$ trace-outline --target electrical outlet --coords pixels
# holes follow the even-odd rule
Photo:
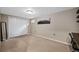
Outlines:
[[[53,32],[53,36],[56,36],[55,32],[54,34]]]

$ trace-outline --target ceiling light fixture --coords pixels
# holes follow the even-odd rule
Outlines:
[[[30,9],[29,9],[24,12],[31,15],[33,14],[33,11]]]

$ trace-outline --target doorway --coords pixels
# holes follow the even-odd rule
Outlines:
[[[6,22],[0,22],[0,40],[1,42],[7,39],[8,38],[7,31],[7,26]]]

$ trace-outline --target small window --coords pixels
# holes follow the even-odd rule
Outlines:
[[[41,20],[43,21],[39,21],[38,24],[50,24],[50,21],[46,20]]]
[[[50,24],[51,18],[44,18],[40,19],[37,23],[38,24]]]

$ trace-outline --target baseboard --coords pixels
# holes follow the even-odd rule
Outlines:
[[[66,45],[71,45],[69,43],[61,41],[51,38],[46,37],[41,35],[31,34],[34,36],[39,37],[50,40],[54,41],[58,43]]]
[[[16,36],[7,38],[9,39],[18,38],[19,36],[19,38],[24,36],[28,36],[32,34],[25,34],[23,35]]]

